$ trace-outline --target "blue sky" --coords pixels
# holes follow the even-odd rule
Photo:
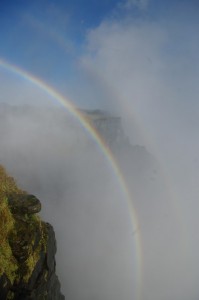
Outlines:
[[[53,1],[45,0],[39,1],[9,0],[0,2],[0,58],[4,59],[13,64],[14,64],[39,77],[63,92],[75,99],[81,98],[88,99],[88,106],[93,101],[95,106],[100,101],[96,95],[102,94],[104,101],[102,99],[102,105],[110,95],[105,86],[105,84],[99,81],[99,75],[95,66],[95,76],[90,74],[87,67],[82,62],[88,56],[97,58],[105,36],[109,30],[107,24],[103,38],[101,33],[101,41],[97,50],[95,47],[95,54],[91,53],[95,38],[93,34],[91,42],[91,32],[98,33],[100,28],[105,24],[109,23],[109,28],[114,25],[122,27],[126,23],[126,33],[131,26],[145,26],[146,30],[152,26],[156,31],[159,27],[164,32],[163,35],[167,36],[158,50],[159,54],[164,51],[163,57],[164,61],[173,59],[177,56],[185,56],[190,59],[188,38],[198,22],[199,5],[196,0],[157,0],[104,0],[100,1],[94,0]],[[86,100],[79,100],[80,105],[86,105]],[[151,30],[150,34],[157,34]],[[139,39],[134,42],[139,43]],[[194,51],[193,46],[191,51]]]
[[[105,0],[99,1],[93,0],[53,1],[23,1],[9,1],[0,1],[0,56],[6,59],[10,62],[20,66],[52,82],[65,79],[70,81],[74,74],[76,61],[83,52],[87,37],[87,32],[92,29],[96,28],[105,20],[119,20],[127,18],[134,20],[148,20],[155,21],[168,18],[174,13],[178,12],[178,16],[185,14],[190,8],[193,17],[195,9],[198,7],[197,1],[176,1],[152,0],[148,1],[136,0],[123,0],[119,1],[111,0]]]
[[[91,0],[79,1],[2,1],[0,13],[1,37],[2,41],[0,50],[1,56],[9,57],[8,59],[33,68],[30,61],[32,60],[40,65],[42,60],[45,67],[45,60],[46,53],[53,60],[59,57],[56,61],[65,60],[70,61],[80,50],[86,34],[86,30],[99,25],[102,20],[110,14],[116,5],[116,1],[89,1]],[[66,53],[58,40],[59,38],[71,45],[68,48],[72,47],[72,54],[70,50]],[[56,42],[56,34],[58,37]],[[54,30],[54,36],[52,33]]]

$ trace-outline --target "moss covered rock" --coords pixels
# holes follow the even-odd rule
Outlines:
[[[30,195],[22,193],[23,194],[12,195],[14,194],[9,195],[8,198],[8,204],[12,213],[15,214],[21,215],[26,214],[30,215],[33,214],[40,212],[41,208],[41,203],[34,195]]]
[[[19,189],[12,178],[7,175],[4,168],[0,165],[0,229],[1,233],[0,242],[0,300],[18,299],[45,300],[59,300],[65,298],[60,292],[60,284],[55,272],[55,265],[56,241],[54,231],[51,225],[42,221],[37,214],[41,209],[41,202],[33,195],[29,195],[25,192]]]

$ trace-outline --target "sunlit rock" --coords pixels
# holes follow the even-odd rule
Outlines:
[[[3,167],[0,166],[0,228],[1,232],[0,255],[0,300],[7,300],[11,299],[18,300],[64,300],[65,298],[60,291],[60,285],[56,272],[55,265],[56,241],[53,227],[49,224],[42,221],[37,214],[41,209],[41,203],[35,196],[26,194],[17,187],[12,177],[7,175]]]

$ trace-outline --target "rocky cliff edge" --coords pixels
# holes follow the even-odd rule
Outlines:
[[[13,178],[7,175],[4,168],[0,165],[0,300],[8,300],[12,299],[17,300],[64,300],[65,298],[60,291],[60,284],[57,276],[55,272],[56,262],[55,264],[56,242],[53,228],[50,224],[43,222],[37,214],[41,209],[41,202],[34,196],[28,194],[18,188]]]

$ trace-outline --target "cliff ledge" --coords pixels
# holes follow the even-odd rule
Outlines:
[[[55,256],[56,250],[56,241],[53,228],[50,224],[43,222],[37,214],[41,209],[41,203],[35,196],[30,195],[18,188],[13,178],[7,175],[4,168],[0,166],[0,254],[0,300],[8,300],[12,299],[17,300],[64,300],[65,298],[60,291],[60,284],[57,276],[55,272],[56,270]]]

